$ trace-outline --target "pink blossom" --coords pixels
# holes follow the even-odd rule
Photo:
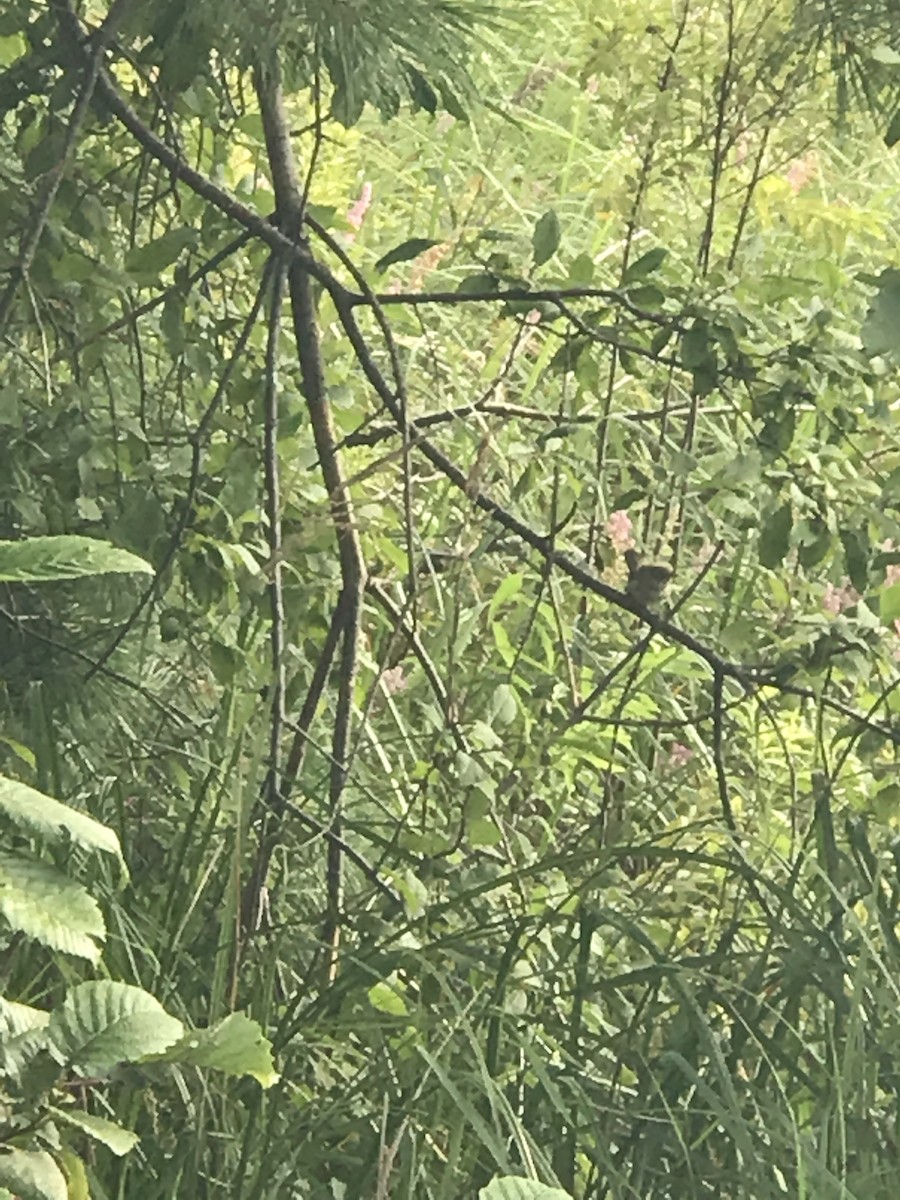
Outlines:
[[[830,582],[826,584],[822,599],[822,609],[831,615],[835,616],[856,604],[859,599],[858,593],[846,580],[840,586],[836,586]]]
[[[694,752],[687,746],[679,742],[675,742],[670,745],[667,765],[669,769],[673,769],[685,766],[694,756]]]
[[[381,681],[389,695],[393,695],[403,691],[408,687],[408,680],[405,675],[402,664],[399,664],[391,668],[386,668],[381,674]]]
[[[451,248],[449,243],[441,243],[430,248],[419,255],[413,263],[409,278],[408,290],[413,291],[420,290],[425,278],[437,267],[444,256],[448,253]]]
[[[744,131],[738,138],[735,143],[735,162],[737,166],[740,166],[749,158],[752,147],[751,140],[748,134]]]
[[[634,547],[633,526],[632,520],[625,510],[617,510],[610,515],[605,526],[607,534],[613,547],[618,553]]]
[[[811,152],[801,158],[794,160],[786,172],[785,177],[790,186],[793,193],[797,194],[810,182],[815,178],[817,172],[816,155]]]
[[[363,185],[359,197],[347,212],[347,221],[354,230],[359,230],[362,225],[365,215],[372,201],[373,191],[372,184],[366,180]],[[350,234],[347,239],[352,241],[355,234]]]

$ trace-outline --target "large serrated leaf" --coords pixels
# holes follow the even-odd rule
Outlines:
[[[274,1085],[280,1077],[274,1066],[271,1045],[258,1023],[241,1013],[234,1013],[209,1029],[190,1032],[163,1055],[164,1059],[220,1070],[232,1075],[253,1077],[265,1088]]]
[[[19,781],[0,775],[0,811],[22,828],[51,842],[58,842],[66,837],[83,848],[110,854],[117,858],[124,869],[124,862],[118,837],[113,831],[87,815],[72,808]]]
[[[68,1191],[64,1175],[51,1155],[45,1152],[13,1149],[0,1154],[0,1187],[7,1187],[20,1200],[67,1200]]]
[[[109,981],[90,981],[71,990],[63,1004],[53,1012],[47,1028],[50,1048],[57,1060],[86,1075],[101,1074],[122,1062],[132,1062],[163,1053],[184,1035],[181,1022],[167,1014],[156,999],[141,988]]]
[[[100,943],[105,937],[105,924],[98,904],[79,883],[68,878],[48,863],[0,852],[0,914],[10,928],[51,948],[96,962],[100,956]]]
[[[9,1037],[18,1035],[42,1028],[48,1023],[49,1015],[44,1010],[0,997],[0,1043],[5,1042]]]
[[[0,997],[0,1074],[17,1079],[46,1045],[45,1028],[49,1020],[49,1013],[39,1009]]]
[[[21,541],[0,541],[0,582],[24,582],[39,583],[53,580],[74,579],[106,573],[153,573],[151,567],[143,560],[106,542],[86,537],[63,535],[59,536],[37,537]]]

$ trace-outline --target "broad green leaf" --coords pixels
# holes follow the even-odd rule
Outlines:
[[[195,243],[197,236],[196,231],[188,226],[171,230],[143,246],[136,247],[127,255],[124,266],[128,274],[149,275],[156,275],[168,268],[177,260],[186,247]]]
[[[463,750],[458,750],[455,757],[457,776],[461,785],[465,787],[472,786],[484,780],[484,771],[478,760]]]
[[[622,279],[622,286],[627,287],[633,282],[641,279],[659,269],[669,253],[665,247],[657,247],[646,252],[631,264],[624,273]]]
[[[884,138],[885,143],[888,148],[893,147],[900,139],[900,109],[899,107],[892,117],[888,125]]]
[[[389,266],[416,258],[425,251],[438,244],[438,239],[412,238],[393,248],[377,261],[374,268],[377,273],[383,273]]]
[[[496,823],[485,817],[479,817],[467,822],[466,828],[467,838],[473,848],[484,847],[492,847],[498,845],[502,840],[502,834]]]
[[[61,1165],[66,1177],[68,1193],[68,1200],[91,1200],[89,1182],[84,1162],[80,1156],[68,1146],[63,1146],[60,1153]]]
[[[491,622],[491,630],[497,650],[502,660],[506,666],[511,666],[515,658],[515,652],[508,633],[503,625],[497,621]]]
[[[871,58],[875,61],[884,65],[900,65],[900,54],[889,45],[883,43],[874,47],[870,52]]]
[[[367,993],[370,1004],[378,1011],[395,1016],[405,1016],[408,1011],[406,1003],[403,997],[399,992],[396,982],[385,980],[377,983],[370,988]]]
[[[846,571],[852,585],[859,593],[864,593],[868,583],[868,540],[863,532],[850,529],[841,529],[840,538],[843,547]]]
[[[63,1004],[53,1011],[47,1029],[51,1051],[60,1063],[84,1074],[102,1074],[120,1062],[134,1062],[165,1051],[182,1037],[184,1032],[181,1022],[170,1016],[153,996],[139,987],[108,981],[91,981],[72,988]]]
[[[880,274],[878,284],[878,291],[871,301],[861,334],[865,349],[871,356],[884,355],[900,349],[900,269],[888,268]]]
[[[561,229],[559,219],[555,210],[549,209],[537,220],[532,234],[533,262],[536,267],[546,263],[556,252],[559,247],[561,239]]]
[[[105,938],[105,924],[99,906],[82,885],[68,878],[51,864],[0,851],[0,914],[10,928],[51,948],[96,962],[100,956],[100,944]]]
[[[125,869],[118,836],[110,829],[89,816],[74,809],[17,780],[0,775],[0,814],[4,814],[21,827],[49,841],[57,842],[67,837],[81,847],[114,855]]]
[[[93,1139],[102,1143],[117,1156],[122,1156],[130,1151],[140,1140],[137,1134],[113,1122],[75,1108],[62,1108],[50,1106],[49,1110],[58,1121],[79,1129]]]
[[[569,267],[568,277],[570,285],[581,286],[589,286],[594,279],[595,265],[592,257],[585,252],[581,252],[574,258]]]
[[[38,537],[16,542],[0,540],[0,582],[17,582],[38,583],[51,580],[74,579],[106,573],[138,573],[153,574],[152,569],[145,561],[130,553],[99,540],[77,536],[58,536]]]
[[[0,998],[0,1073],[19,1080],[26,1069],[33,1075],[32,1064],[47,1044],[44,1030],[49,1020],[49,1012]]]
[[[495,689],[492,701],[492,709],[495,721],[502,725],[509,725],[515,718],[518,711],[518,706],[516,694],[510,684],[502,683]]]
[[[900,618],[900,584],[893,584],[881,589],[879,593],[879,613],[882,623],[887,624]]]
[[[28,51],[28,45],[24,37],[19,34],[0,37],[0,67],[7,67]]]
[[[476,294],[486,292],[494,292],[498,290],[499,282],[495,274],[484,272],[478,272],[463,279],[456,288],[456,294]]]
[[[20,760],[33,770],[36,765],[36,759],[32,750],[21,742],[4,734],[0,733],[0,744],[7,746]]]
[[[53,1157],[46,1152],[12,1149],[0,1153],[0,1187],[7,1187],[20,1200],[67,1200],[68,1192],[65,1177]]]
[[[711,353],[711,348],[708,330],[704,322],[696,324],[683,335],[681,346],[681,361],[685,367],[692,370],[697,368],[707,361]]]
[[[793,521],[792,505],[787,501],[777,509],[768,519],[760,532],[758,549],[759,561],[762,566],[771,569],[779,566],[788,552]]]
[[[17,1035],[45,1027],[49,1019],[49,1014],[43,1010],[27,1005],[0,997],[0,1043],[13,1035]]]
[[[514,572],[505,576],[499,584],[490,601],[488,608],[488,617],[493,617],[500,606],[507,600],[522,590],[525,576],[520,572]]]
[[[560,1189],[534,1181],[516,1177],[507,1176],[495,1179],[479,1192],[479,1200],[571,1200],[570,1194]]]
[[[192,1030],[160,1056],[167,1061],[187,1063],[202,1067],[216,1069],[235,1076],[252,1076],[265,1088],[275,1085],[280,1077],[274,1067],[271,1044],[256,1021],[241,1013],[233,1013],[214,1026],[205,1030]]]

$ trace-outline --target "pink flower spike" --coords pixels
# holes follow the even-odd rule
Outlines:
[[[633,528],[632,520],[625,510],[617,510],[610,515],[605,526],[607,534],[614,549],[619,553],[634,547]]]
[[[398,664],[397,666],[385,669],[381,675],[381,681],[389,695],[393,695],[403,691],[408,687],[408,680],[405,675],[402,664]]]
[[[360,229],[367,211],[371,204],[373,193],[372,183],[365,181],[359,197],[347,212],[347,221],[355,231]],[[354,235],[349,235],[351,241]]]
[[[859,593],[845,580],[840,586],[836,586],[830,582],[826,584],[822,599],[822,607],[825,612],[833,616],[837,615],[859,602]]]
[[[694,752],[687,746],[681,743],[675,742],[670,746],[669,751],[668,765],[670,769],[682,767],[686,765],[694,756]]]

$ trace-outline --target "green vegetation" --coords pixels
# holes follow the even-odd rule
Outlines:
[[[898,428],[900,27],[888,4],[551,0],[543,5],[472,0],[6,1],[0,37],[0,1198],[562,1200],[893,1200],[900,1115],[900,432]]]

